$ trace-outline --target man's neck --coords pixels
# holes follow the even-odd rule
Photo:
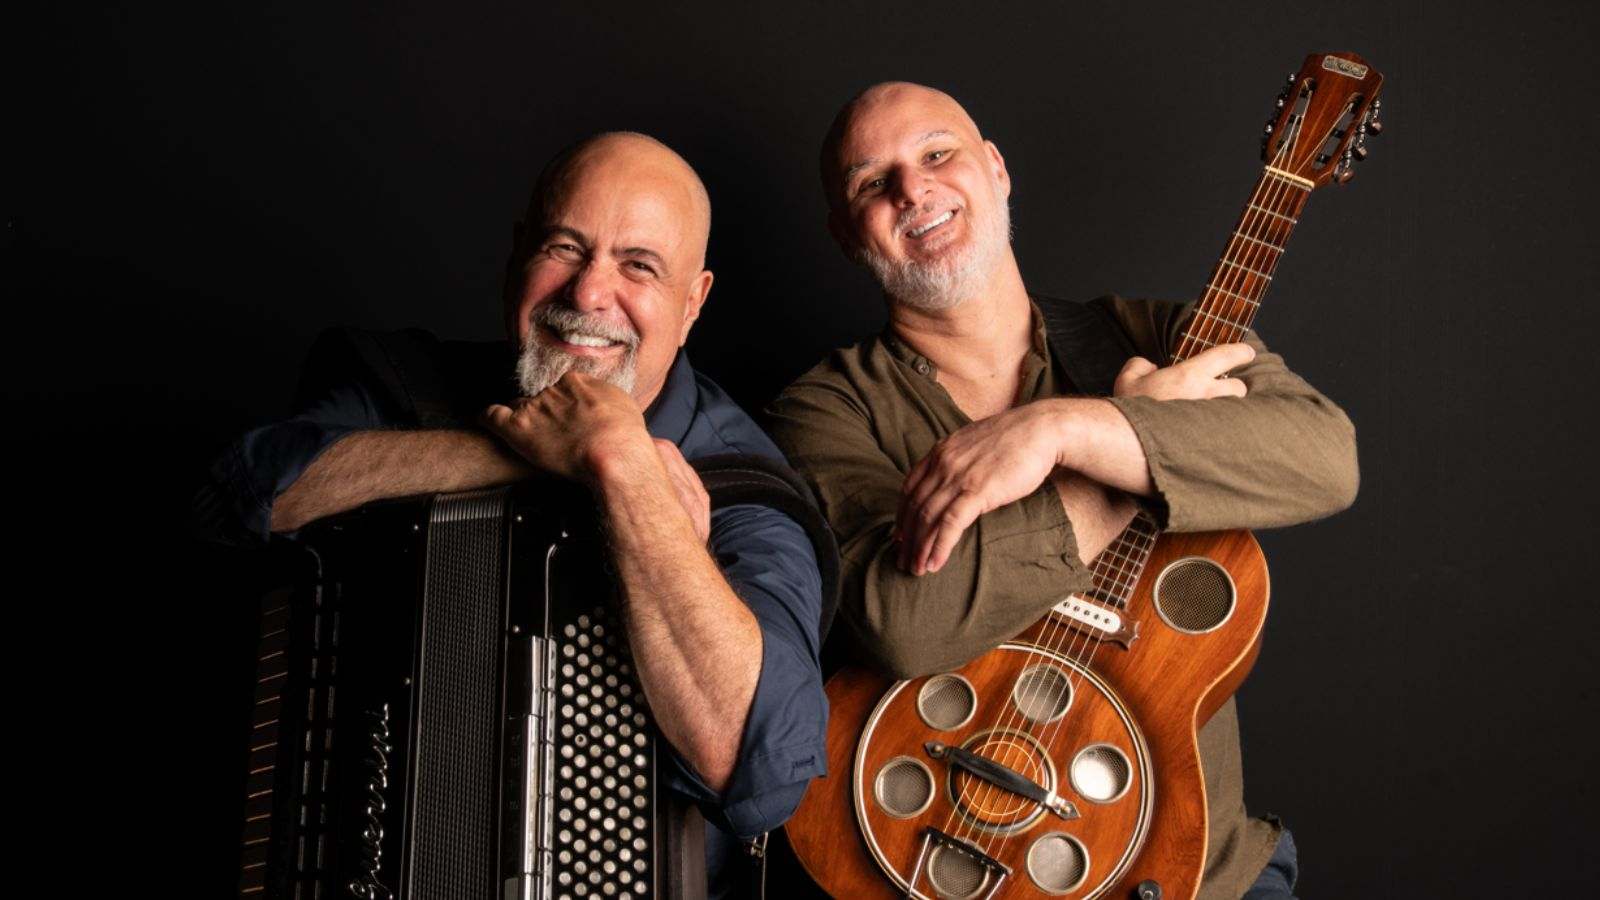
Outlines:
[[[1012,253],[1007,251],[985,291],[945,310],[923,310],[900,303],[890,302],[890,326],[896,336],[939,368],[941,382],[947,377],[976,383],[999,377],[1015,377],[1031,343],[1031,302]]]

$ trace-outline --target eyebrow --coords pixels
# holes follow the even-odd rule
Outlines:
[[[554,225],[546,228],[540,242],[546,241],[555,236],[563,236],[574,240],[586,247],[592,245],[592,240],[589,236],[578,230],[568,226]]]
[[[666,261],[662,255],[652,249],[644,247],[627,247],[615,251],[618,256],[630,258],[644,258],[652,261],[662,270],[663,274],[667,271]]]
[[[878,157],[870,157],[845,168],[843,175],[843,180],[847,185],[855,174],[861,170],[879,162]],[[927,142],[935,138],[952,136],[952,132],[946,129],[937,129],[928,132],[916,139],[915,144],[919,145]]]
[[[664,273],[669,270],[665,259],[659,252],[647,247],[635,246],[620,248],[615,251],[616,256],[639,259],[647,259],[654,262]],[[593,246],[593,240],[586,234],[570,226],[556,225],[547,228],[542,241],[548,241],[551,237],[562,236],[572,239],[587,248]]]

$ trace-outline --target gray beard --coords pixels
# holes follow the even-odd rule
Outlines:
[[[998,192],[998,185],[994,185],[998,211],[986,230],[959,255],[931,263],[921,263],[908,260],[892,262],[869,251],[861,251],[860,260],[870,269],[890,300],[924,311],[937,311],[950,309],[987,290],[997,264],[1011,241],[1011,229],[1008,205]]]
[[[556,383],[569,371],[575,371],[598,378],[631,394],[636,380],[637,334],[619,333],[616,328],[587,323],[583,314],[555,304],[538,308],[530,317],[531,327],[522,347],[515,373],[517,384],[523,396],[534,397]],[[588,326],[585,330],[610,339],[627,341],[626,352],[620,360],[609,366],[591,358],[574,356],[541,343],[539,337],[540,326],[557,325],[569,328]]]

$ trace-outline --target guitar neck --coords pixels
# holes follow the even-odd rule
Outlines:
[[[1177,363],[1211,346],[1239,341],[1252,323],[1304,205],[1314,184],[1268,165],[1250,195],[1191,319],[1176,342],[1171,362]],[[1095,582],[1094,599],[1124,609],[1138,583],[1160,530],[1149,513],[1142,511],[1090,566]]]
[[[1310,181],[1269,166],[1264,171],[1241,214],[1190,321],[1173,346],[1172,362],[1177,363],[1212,346],[1239,341],[1252,323],[1313,185]]]

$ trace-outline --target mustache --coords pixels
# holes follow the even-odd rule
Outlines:
[[[606,319],[598,314],[581,312],[559,304],[551,303],[537,308],[529,318],[533,325],[547,327],[558,332],[571,333],[595,337],[623,344],[630,349],[636,349],[640,340],[638,333],[632,328]],[[529,341],[534,340],[534,334],[529,332]]]
[[[913,208],[902,210],[898,216],[893,229],[898,236],[908,230],[916,219],[931,213],[940,208],[944,201],[937,201],[929,200]],[[949,208],[958,210],[962,208],[961,204],[951,204]]]

